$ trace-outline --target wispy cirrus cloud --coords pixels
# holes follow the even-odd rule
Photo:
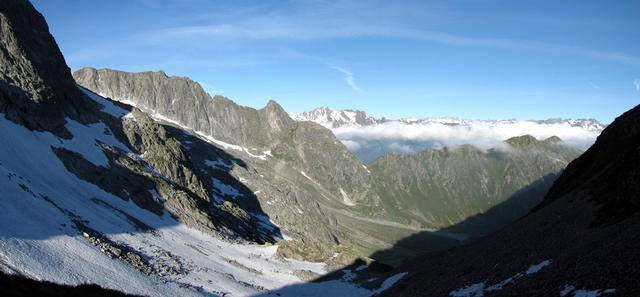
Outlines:
[[[635,79],[634,84],[636,88],[637,91],[640,91],[640,79]]]
[[[178,26],[144,33],[139,38],[155,42],[161,42],[194,40],[200,43],[204,40],[214,40],[220,43],[225,41],[260,40],[316,40],[361,37],[385,37],[418,40],[447,45],[465,47],[516,49],[535,51],[561,53],[569,55],[578,55],[640,67],[640,57],[619,51],[596,50],[590,48],[530,39],[508,38],[500,38],[489,36],[475,36],[458,34],[436,30],[430,30],[429,26],[417,27],[404,17],[410,13],[411,7],[399,10],[381,3],[375,5],[351,3],[336,1],[329,5],[302,5],[291,10],[278,10],[265,13],[259,10],[249,10],[249,14],[238,16],[234,19],[217,19],[216,23],[197,25]],[[436,12],[430,16],[435,18]]]
[[[358,91],[361,89],[356,85],[354,80],[353,73],[350,71],[344,68],[336,66],[330,66],[331,68],[340,72],[344,74],[344,78],[346,82],[353,90]]]

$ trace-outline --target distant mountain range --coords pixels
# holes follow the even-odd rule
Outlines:
[[[336,111],[326,107],[322,107],[302,114],[290,114],[292,118],[298,121],[312,121],[331,129],[337,137],[364,162],[370,162],[387,153],[413,154],[428,148],[438,149],[466,144],[470,144],[482,149],[499,148],[503,145],[503,140],[513,137],[529,134],[539,139],[543,139],[553,136],[560,137],[565,144],[584,150],[590,146],[605,126],[594,119],[583,119],[513,120],[471,120],[452,117],[410,118],[391,120],[384,118],[379,119],[369,116],[366,112],[349,110]]]
[[[417,118],[404,118],[393,120],[385,118],[376,118],[369,115],[364,111],[356,110],[341,110],[337,111],[327,107],[320,107],[311,111],[307,111],[300,114],[289,113],[292,119],[299,121],[312,121],[322,125],[330,129],[353,126],[358,127],[369,126],[389,122],[399,122],[409,124],[432,124],[434,123],[446,125],[463,125],[468,126],[472,123],[480,122],[486,123],[490,126],[494,126],[501,123],[515,123],[521,121],[512,119],[506,120],[472,120],[455,117],[439,117]],[[524,122],[531,122],[541,124],[566,124],[572,127],[577,127],[589,131],[594,131],[601,132],[606,126],[594,119],[565,119],[554,118],[545,120],[529,120]]]

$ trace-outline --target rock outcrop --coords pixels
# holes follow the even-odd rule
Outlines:
[[[47,24],[41,14],[37,12],[28,1],[7,0],[0,3],[0,112],[5,114],[5,117],[30,129],[51,131],[60,136],[70,137],[69,133],[64,127],[66,116],[82,120],[83,114],[93,106],[77,88],[63,57],[55,41],[49,32]]]

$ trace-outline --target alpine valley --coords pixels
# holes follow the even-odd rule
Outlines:
[[[162,71],[133,73],[109,69],[82,68],[71,74],[43,16],[26,0],[3,0],[0,4],[0,182],[0,263],[3,296],[43,295],[246,296],[536,296],[632,296],[640,294],[636,281],[639,276],[640,107],[634,108],[606,127],[594,120],[484,121],[449,118],[379,120],[360,111],[335,111],[324,108],[298,115],[288,113],[273,99],[262,109],[245,108],[220,95],[212,97],[196,82],[186,77],[169,76]],[[521,133],[480,141],[474,138],[431,138],[430,129],[469,131],[482,126],[512,125]],[[389,137],[386,129],[419,129],[421,138]],[[573,139],[562,133],[575,128],[584,133]]]

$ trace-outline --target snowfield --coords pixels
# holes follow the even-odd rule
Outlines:
[[[0,186],[3,190],[0,200],[0,209],[4,209],[0,221],[0,269],[6,272],[20,274],[36,279],[74,285],[90,283],[129,293],[153,296],[242,296],[266,294],[277,288],[285,291],[302,281],[293,274],[300,269],[320,274],[324,274],[324,263],[312,263],[274,257],[278,246],[234,243],[188,227],[176,221],[165,211],[164,215],[158,216],[137,206],[131,201],[125,201],[70,173],[53,152],[52,147],[62,147],[80,154],[95,165],[110,166],[98,141],[134,154],[108,132],[108,128],[101,122],[86,126],[67,118],[67,128],[74,135],[72,140],[61,139],[48,132],[35,132],[7,120],[0,113],[0,134],[7,142],[0,147]],[[111,241],[137,251],[157,272],[148,276],[117,258],[111,258],[88,240],[76,226],[74,220],[102,234]],[[128,112],[91,93],[91,98],[106,106],[103,111],[117,117],[129,116]],[[361,297],[373,293],[344,281],[336,281],[343,290],[347,287]],[[318,291],[309,294],[327,295],[327,288],[334,287],[335,283],[312,284]],[[137,220],[153,228],[142,232],[133,220]],[[230,192],[222,184],[219,192]]]

